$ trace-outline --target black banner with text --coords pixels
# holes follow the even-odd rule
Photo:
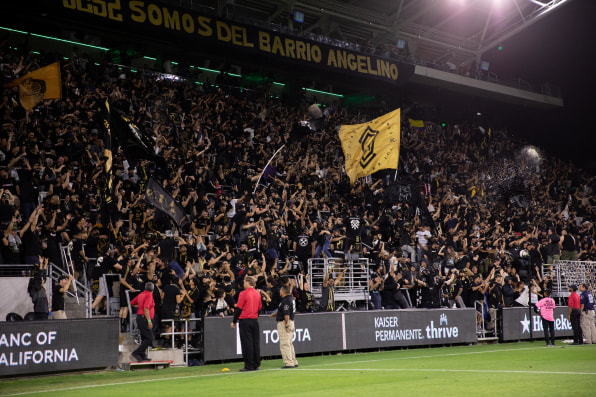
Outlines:
[[[504,308],[502,314],[503,327],[502,340],[506,341],[530,339],[530,330],[532,330],[532,337],[536,339],[545,337],[542,325],[541,316],[533,311],[529,312],[528,308]],[[557,338],[562,337],[571,337],[573,333],[570,321],[567,319],[568,311],[568,307],[556,307],[554,312],[555,328],[555,335]]]
[[[224,48],[250,55],[257,62],[261,56],[265,62],[285,62],[299,67],[313,67],[336,73],[340,72],[364,78],[371,78],[388,83],[403,83],[414,73],[414,66],[397,61],[355,51],[351,49],[336,47],[311,40],[274,31],[231,21],[223,18],[206,15],[190,10],[150,1],[88,0],[46,0],[41,6],[62,18],[66,16],[79,21],[83,19],[93,23],[101,28],[118,29],[124,33],[133,32],[160,38],[168,37],[191,40],[198,48]],[[234,54],[230,53],[230,59],[234,59]]]
[[[0,331],[0,376],[26,375],[40,373],[78,370],[94,368],[102,368],[118,365],[119,345],[118,321],[117,317],[107,319],[94,319],[39,321],[3,322]]]
[[[296,353],[301,354],[374,348],[406,346],[425,346],[441,344],[477,343],[475,327],[475,311],[471,309],[446,309],[444,310],[391,310],[333,313],[297,314],[295,318],[296,331],[293,342]],[[242,355],[238,329],[230,329],[231,318],[205,318],[205,361],[232,359],[240,359]],[[267,357],[280,355],[278,334],[276,328],[276,322],[272,318],[261,316],[259,320],[261,335],[261,356]]]

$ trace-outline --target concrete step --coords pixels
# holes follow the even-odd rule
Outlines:
[[[182,349],[174,348],[166,348],[168,349],[160,348],[153,349],[149,348],[148,355],[153,361],[167,361],[171,362],[171,366],[186,366],[186,362],[184,360],[184,353]],[[130,353],[135,350],[138,346],[133,337],[128,333],[121,333],[119,339],[120,343],[119,350],[119,366],[123,368],[132,362],[137,361],[131,357]]]

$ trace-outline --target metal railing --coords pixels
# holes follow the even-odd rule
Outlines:
[[[370,299],[369,290],[369,285],[368,258],[347,259],[332,257],[334,258],[313,258],[308,260],[308,264],[311,284],[311,291],[316,299],[321,299],[322,295],[323,284],[325,276],[331,268],[332,272],[338,273],[346,269],[343,277],[335,286],[335,301],[338,303],[337,310],[345,310],[356,307],[357,302],[365,302],[367,306]]]
[[[85,305],[85,318],[92,318],[92,306],[93,298],[92,291],[85,285],[81,283],[77,280],[73,278],[71,284],[73,287],[73,292],[67,290],[67,294],[73,297],[76,297],[77,303],[80,304],[79,296],[83,297],[84,299],[82,303]],[[49,263],[48,268],[48,276],[52,279],[55,283],[61,275],[69,276],[71,274],[60,267],[52,263]],[[49,298],[51,302],[51,289],[49,292]]]

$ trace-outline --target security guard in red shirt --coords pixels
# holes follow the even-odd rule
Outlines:
[[[251,276],[244,277],[244,289],[239,295],[233,321],[230,327],[235,328],[238,321],[240,326],[239,330],[241,346],[245,365],[239,372],[259,370],[261,361],[260,354],[260,330],[258,320],[259,311],[262,307],[261,294],[255,289],[256,279]]]
[[[138,348],[130,354],[132,358],[138,361],[151,361],[146,352],[148,347],[152,346],[153,340],[153,334],[152,330],[153,326],[152,321],[154,314],[155,303],[153,297],[154,284],[151,282],[147,282],[142,293],[136,296],[131,302],[131,306],[137,306],[137,324],[141,337],[141,342]]]

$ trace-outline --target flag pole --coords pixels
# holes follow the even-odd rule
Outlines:
[[[276,156],[285,146],[285,144],[284,144],[277,150],[269,160],[265,166],[260,174],[258,179],[256,183],[253,191],[253,195],[254,195],[257,189],[259,183],[266,169],[271,162]]]

